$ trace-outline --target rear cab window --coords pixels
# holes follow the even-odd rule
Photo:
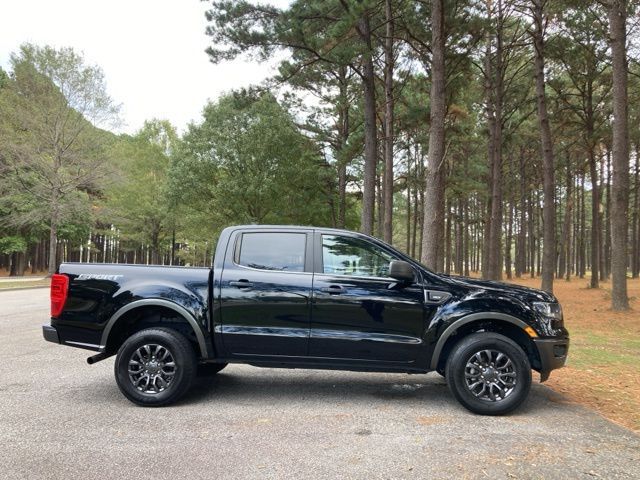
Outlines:
[[[290,272],[305,272],[305,254],[307,234],[303,232],[298,233],[280,232],[254,232],[242,234],[236,252],[235,261],[238,265],[259,270]]]

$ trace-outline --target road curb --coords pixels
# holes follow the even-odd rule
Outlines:
[[[42,286],[28,286],[24,287],[6,288],[0,288],[0,293],[8,291],[30,290],[35,289],[46,288],[50,288],[50,286],[46,285]]]

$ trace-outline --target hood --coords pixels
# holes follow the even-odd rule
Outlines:
[[[482,280],[468,277],[456,276],[449,276],[445,275],[444,277],[455,284],[475,289],[482,289],[491,292],[510,295],[514,296],[524,301],[528,301],[557,302],[556,298],[551,294],[542,290],[523,286],[496,281]]]

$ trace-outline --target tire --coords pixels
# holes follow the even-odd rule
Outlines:
[[[197,367],[197,376],[212,376],[216,374],[225,368],[229,364],[225,363],[207,363],[203,364],[199,364]]]
[[[114,367],[116,381],[120,390],[129,400],[138,405],[143,406],[155,407],[167,405],[176,401],[188,391],[196,375],[197,363],[196,355],[193,347],[183,335],[171,329],[163,328],[150,328],[135,333],[124,342],[118,351]]]
[[[527,398],[531,385],[531,368],[528,358],[522,348],[509,338],[495,333],[484,332],[472,334],[460,340],[453,348],[447,360],[445,373],[449,388],[458,401],[471,412],[484,415],[503,415],[516,409]]]

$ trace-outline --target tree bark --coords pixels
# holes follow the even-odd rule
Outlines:
[[[535,224],[535,220],[533,203],[533,193],[529,192],[528,205],[528,213],[529,247],[529,266],[528,266],[531,279],[535,278],[535,257],[536,249]]]
[[[506,278],[508,279],[512,279],[512,259],[511,254],[513,231],[514,209],[513,203],[511,201],[508,207],[508,220],[505,244],[504,258]]]
[[[580,191],[580,251],[579,274],[579,278],[584,278],[586,274],[587,261],[586,248],[586,216],[585,193],[585,172],[582,172],[581,178]]]
[[[359,34],[365,45],[365,51],[363,55],[363,67],[362,71],[364,106],[364,135],[365,139],[364,156],[364,169],[363,198],[361,220],[361,228],[362,232],[369,235],[373,233],[375,198],[377,150],[376,106],[375,87],[375,77],[373,61],[373,50],[371,36],[369,13],[365,12],[359,22]]]
[[[591,288],[599,288],[599,239],[600,225],[599,218],[600,200],[597,169],[595,155],[593,150],[589,152],[590,157],[589,160],[592,188],[592,213],[591,244],[591,279],[590,284]]]
[[[571,266],[572,230],[573,199],[572,194],[573,179],[571,173],[571,162],[569,157],[567,158],[566,179],[566,200],[564,221],[562,230],[563,234],[563,241],[561,249],[560,267],[559,278],[563,277],[569,282],[571,275]]]
[[[384,50],[385,50],[385,68],[384,72],[385,94],[385,124],[384,129],[385,133],[384,160],[385,164],[384,173],[384,216],[383,239],[391,245],[393,238],[393,197],[394,175],[393,155],[394,135],[394,108],[393,85],[394,57],[393,47],[394,27],[392,4],[392,0],[385,0],[386,34]]]
[[[445,90],[445,67],[444,0],[432,0],[431,18],[432,22],[432,63],[430,100],[431,104],[428,161],[426,175],[425,198],[423,216],[423,234],[421,260],[427,267],[435,270],[439,267],[438,263],[439,241],[444,224],[443,200],[444,196],[444,178],[442,165],[444,160],[446,103]]]
[[[635,162],[634,185],[634,201],[632,227],[632,278],[638,278],[640,274],[640,223],[639,221],[640,213],[640,152],[637,143],[635,149]]]
[[[450,200],[446,202],[446,223],[444,241],[445,241],[444,264],[444,271],[447,275],[451,273],[451,251],[452,229],[452,224],[453,216],[451,212],[451,202]]]
[[[520,278],[526,272],[526,205],[526,173],[525,168],[526,164],[523,149],[521,149],[519,157],[520,177],[520,197],[519,206],[520,212],[518,236],[516,242],[516,252],[515,273],[517,278]]]
[[[50,224],[49,247],[48,272],[49,276],[53,275],[56,271],[57,267],[57,257],[58,235],[57,237],[58,221],[57,206],[55,206],[54,211],[51,217]]]
[[[628,76],[626,46],[626,18],[627,0],[610,0],[609,9],[610,44],[612,53],[613,77],[613,167],[613,204],[611,236],[612,240],[612,309],[617,310],[627,310],[629,306],[627,291],[627,262],[629,179],[629,145],[628,122]]]
[[[612,194],[611,190],[612,180],[612,159],[611,150],[607,149],[606,157],[607,159],[607,179],[605,189],[606,199],[605,210],[603,215],[604,219],[604,239],[602,252],[601,273],[601,279],[608,280],[611,273],[611,220],[611,214]]]
[[[337,158],[338,186],[338,215],[337,224],[338,228],[345,228],[346,224],[346,196],[347,174],[347,165],[348,161],[345,155],[345,150],[348,143],[350,132],[350,121],[347,91],[348,87],[347,76],[347,68],[341,65],[338,70],[339,92],[338,119],[338,136],[336,148],[338,154]]]
[[[554,153],[546,103],[544,71],[544,34],[546,19],[544,8],[546,0],[533,0],[533,11],[534,29],[533,33],[535,60],[536,91],[538,118],[541,139],[543,162],[543,189],[544,193],[543,208],[543,237],[542,284],[541,288],[546,291],[552,293],[556,261],[555,226],[555,200]]]
[[[503,197],[502,154],[503,146],[503,116],[505,63],[504,65],[503,30],[504,16],[502,0],[497,0],[497,27],[495,37],[495,69],[492,65],[491,52],[491,39],[488,51],[487,69],[488,81],[488,102],[490,106],[489,117],[489,130],[491,138],[489,144],[491,150],[489,158],[490,163],[491,181],[490,186],[491,204],[489,225],[487,269],[484,277],[493,280],[499,280],[502,276],[502,253]],[[491,11],[489,18],[491,21]]]

